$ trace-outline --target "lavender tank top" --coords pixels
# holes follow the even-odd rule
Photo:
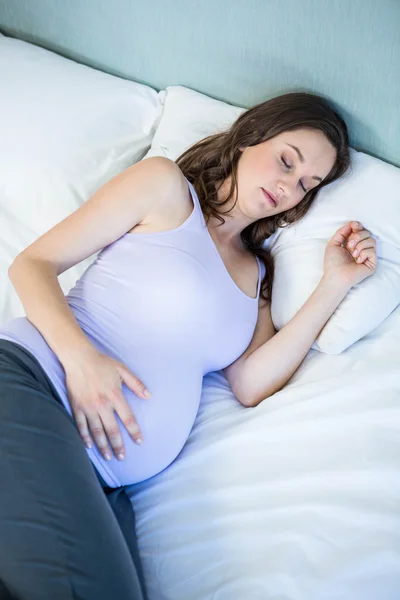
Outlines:
[[[258,260],[259,276],[256,299],[249,297],[237,286],[229,274],[207,228],[198,197],[192,184],[188,181],[194,208],[187,220],[180,226],[172,230],[154,233],[128,233],[103,249],[66,296],[69,306],[83,331],[98,350],[126,364],[129,369],[142,380],[152,393],[151,400],[141,400],[123,384],[123,392],[133,411],[143,434],[143,444],[139,446],[132,441],[121,421],[116,417],[121,430],[126,451],[126,459],[106,461],[95,446],[86,450],[95,467],[110,487],[132,484],[153,476],[167,467],[180,453],[191,431],[200,403],[203,376],[209,372],[219,370],[229,365],[243,353],[252,339],[258,316],[258,297],[265,266]],[[72,414],[66,391],[64,371],[60,362],[43,337],[27,318],[13,319],[0,329],[0,338],[16,342],[35,356],[56,389],[67,411]]]

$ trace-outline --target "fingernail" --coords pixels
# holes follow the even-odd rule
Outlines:
[[[356,249],[353,253],[353,255],[355,258],[358,254],[358,252]]]
[[[138,438],[135,440],[138,445],[141,445],[143,443],[143,439],[142,438]]]
[[[125,457],[123,453],[119,453],[117,456],[117,459],[120,460],[124,460]]]
[[[350,241],[349,243],[349,247],[353,247],[355,243],[354,241]]]
[[[144,395],[146,398],[150,398],[151,397],[151,393],[147,390],[144,391]]]
[[[92,448],[92,444],[90,442],[86,442],[85,444],[86,448],[90,449]]]
[[[110,459],[111,461],[111,455],[109,453],[105,453],[104,456],[105,460],[109,461]]]

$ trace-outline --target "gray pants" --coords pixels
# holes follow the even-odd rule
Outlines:
[[[137,554],[133,512],[128,498],[122,489],[114,490],[106,489],[88,457],[74,422],[63,406],[57,393],[36,359],[21,347],[8,341],[0,340],[0,599],[29,600],[140,600],[144,598],[140,581],[142,577]]]

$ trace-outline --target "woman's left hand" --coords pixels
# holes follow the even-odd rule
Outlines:
[[[328,243],[325,251],[324,264],[324,277],[329,278],[338,279],[350,288],[359,283],[375,272],[377,264],[376,247],[376,242],[369,231],[364,229],[360,222],[352,221],[340,228],[331,239]]]

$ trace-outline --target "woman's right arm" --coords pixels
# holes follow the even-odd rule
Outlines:
[[[23,305],[27,317],[38,330],[59,359],[66,373],[71,406],[81,435],[88,446],[90,442],[89,428],[105,458],[109,455],[106,434],[116,456],[124,454],[122,440],[114,413],[115,409],[135,441],[141,438],[137,423],[122,394],[121,380],[139,396],[145,397],[145,387],[124,365],[98,352],[81,329],[70,308],[58,282],[58,275],[110,244],[137,225],[148,220],[149,215],[162,213],[163,206],[181,183],[180,171],[173,161],[155,156],[135,164],[116,176],[104,185],[81,207],[38,239],[17,256],[9,269],[9,277]]]
[[[271,316],[270,306],[264,302],[261,305],[257,324],[253,338],[248,348],[239,359],[225,369],[228,380],[238,400],[246,407],[256,406],[266,398],[280,390],[289,380],[298,368],[326,323],[343,300],[352,286],[356,285],[375,272],[377,262],[375,241],[368,230],[364,229],[360,223],[354,221],[348,223],[339,229],[327,244],[324,260],[324,273],[314,292],[287,324],[279,332],[275,332]]]

